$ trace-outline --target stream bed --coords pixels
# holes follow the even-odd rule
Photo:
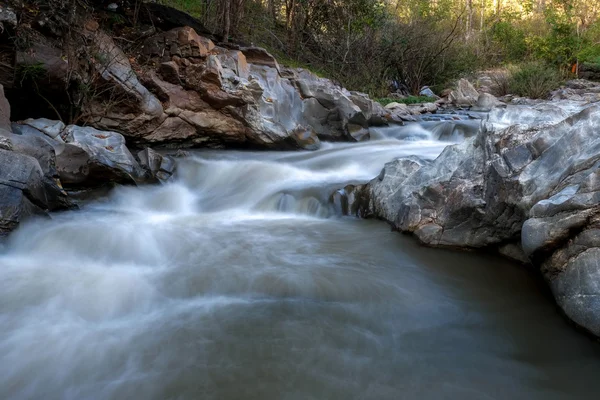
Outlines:
[[[37,219],[24,224],[0,245],[0,399],[299,399],[567,399],[600,397],[600,346],[575,330],[559,315],[543,283],[517,264],[487,255],[423,248],[411,238],[391,231],[386,223],[339,216],[328,200],[333,191],[349,183],[365,182],[376,176],[387,161],[407,154],[434,159],[447,145],[469,134],[469,122],[452,129],[429,123],[375,131],[370,142],[325,144],[315,152],[269,152],[201,151],[180,160],[176,179],[163,186],[117,188],[107,197],[84,205],[81,210],[54,214],[52,219]]]

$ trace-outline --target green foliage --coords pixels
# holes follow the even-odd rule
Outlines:
[[[413,104],[418,104],[423,103],[434,102],[437,100],[431,97],[425,96],[409,96],[404,98],[378,98],[373,100],[378,102],[384,106],[394,102],[408,104],[406,105]]]
[[[589,27],[583,35],[582,40],[581,47],[577,55],[580,62],[588,62],[594,64],[600,64],[600,21],[597,21]]]
[[[28,81],[35,83],[46,77],[47,72],[43,63],[41,62],[30,64],[24,64],[20,65],[17,69],[17,79],[22,87],[24,83]]]
[[[504,56],[504,61],[514,62],[515,61],[522,61],[528,51],[528,49],[525,32],[521,29],[508,21],[498,21],[493,24],[490,30],[490,34],[492,39],[497,45],[500,51]]]
[[[349,89],[366,92],[375,97],[385,97],[389,92],[388,81],[393,80],[401,82],[415,95],[425,84],[438,91],[459,77],[478,69],[537,60],[564,70],[568,69],[576,62],[596,62],[600,60],[600,25],[595,0],[500,0],[496,1],[428,0],[216,0],[207,1],[189,0],[157,0],[185,11],[198,18],[220,40],[231,40],[265,47],[276,56],[282,65],[305,68],[319,75],[333,79]]]
[[[558,70],[555,68],[539,62],[529,62],[516,67],[511,68],[510,75],[508,81],[509,91],[514,94],[531,98],[546,98],[551,91],[559,87],[563,83],[563,78]]]

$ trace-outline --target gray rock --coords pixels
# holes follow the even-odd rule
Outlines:
[[[102,56],[96,67],[105,79],[129,95],[119,104],[107,111],[101,100],[90,102],[85,112],[90,118],[90,124],[100,130],[121,132],[132,143],[145,146],[165,145],[181,147],[214,147],[241,146],[288,149],[304,148],[313,149],[319,145],[319,139],[334,141],[353,141],[367,139],[369,124],[386,125],[390,113],[361,93],[348,91],[328,80],[301,69],[281,69],[273,56],[263,49],[255,47],[244,47],[234,50],[216,46],[209,40],[200,36],[192,28],[184,27],[156,34],[145,40],[142,51],[149,65],[155,65],[157,70],[136,76],[123,53],[108,36],[100,31],[86,33],[94,48],[98,48]],[[299,127],[312,127],[309,139],[298,136]],[[319,137],[313,139],[312,131]]]
[[[65,128],[65,124],[61,121],[54,120],[50,120],[45,118],[31,119],[24,120],[23,123],[34,128],[48,136],[53,139],[62,141],[59,135],[63,132]]]
[[[144,179],[144,172],[127,148],[123,136],[115,132],[101,131],[91,127],[83,127],[68,125],[63,133],[66,144],[63,151],[57,156],[56,163],[61,182],[67,187],[84,187],[93,186],[109,182],[128,183],[135,183]]]
[[[55,184],[47,180],[37,160],[32,157],[12,151],[0,149],[0,235],[5,234],[16,228],[19,223],[29,217],[36,215],[46,215],[47,210],[64,208],[70,205],[66,200],[63,193],[57,189]]]
[[[476,104],[479,96],[479,94],[477,91],[469,81],[465,79],[460,79],[457,84],[457,87],[449,94],[449,98],[450,102],[458,106],[472,106]]]
[[[175,172],[176,168],[176,162],[172,157],[163,155],[149,148],[142,150],[137,154],[140,161],[140,165],[148,171],[152,179],[163,183],[170,179]]]
[[[457,145],[447,147],[435,161],[428,163],[412,159],[400,159],[387,164],[378,178],[353,190],[354,196],[346,196],[346,210],[355,210],[357,215],[386,219],[400,231],[413,233],[420,241],[428,245],[470,248],[496,248],[500,253],[523,262],[530,258],[550,284],[558,303],[572,320],[596,335],[600,335],[600,208],[600,106],[590,106],[566,118],[570,106],[564,110],[556,106],[539,105],[534,107],[494,111],[476,136]],[[526,125],[506,126],[520,116],[524,117]],[[341,204],[343,199],[338,195],[337,203]]]
[[[500,101],[496,97],[489,93],[481,93],[478,97],[475,106],[472,110],[481,111],[489,111],[495,107],[505,105]]]

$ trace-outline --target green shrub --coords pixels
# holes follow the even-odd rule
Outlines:
[[[545,64],[537,62],[530,62],[513,68],[510,74],[509,83],[510,92],[517,95],[532,98],[546,98],[551,91],[557,88],[561,85],[563,80],[559,71]]]

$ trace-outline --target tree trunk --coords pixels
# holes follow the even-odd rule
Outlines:
[[[230,29],[230,21],[231,1],[233,0],[223,0],[224,2],[223,13],[223,30],[222,28],[223,36],[223,41],[226,42],[228,41]]]

